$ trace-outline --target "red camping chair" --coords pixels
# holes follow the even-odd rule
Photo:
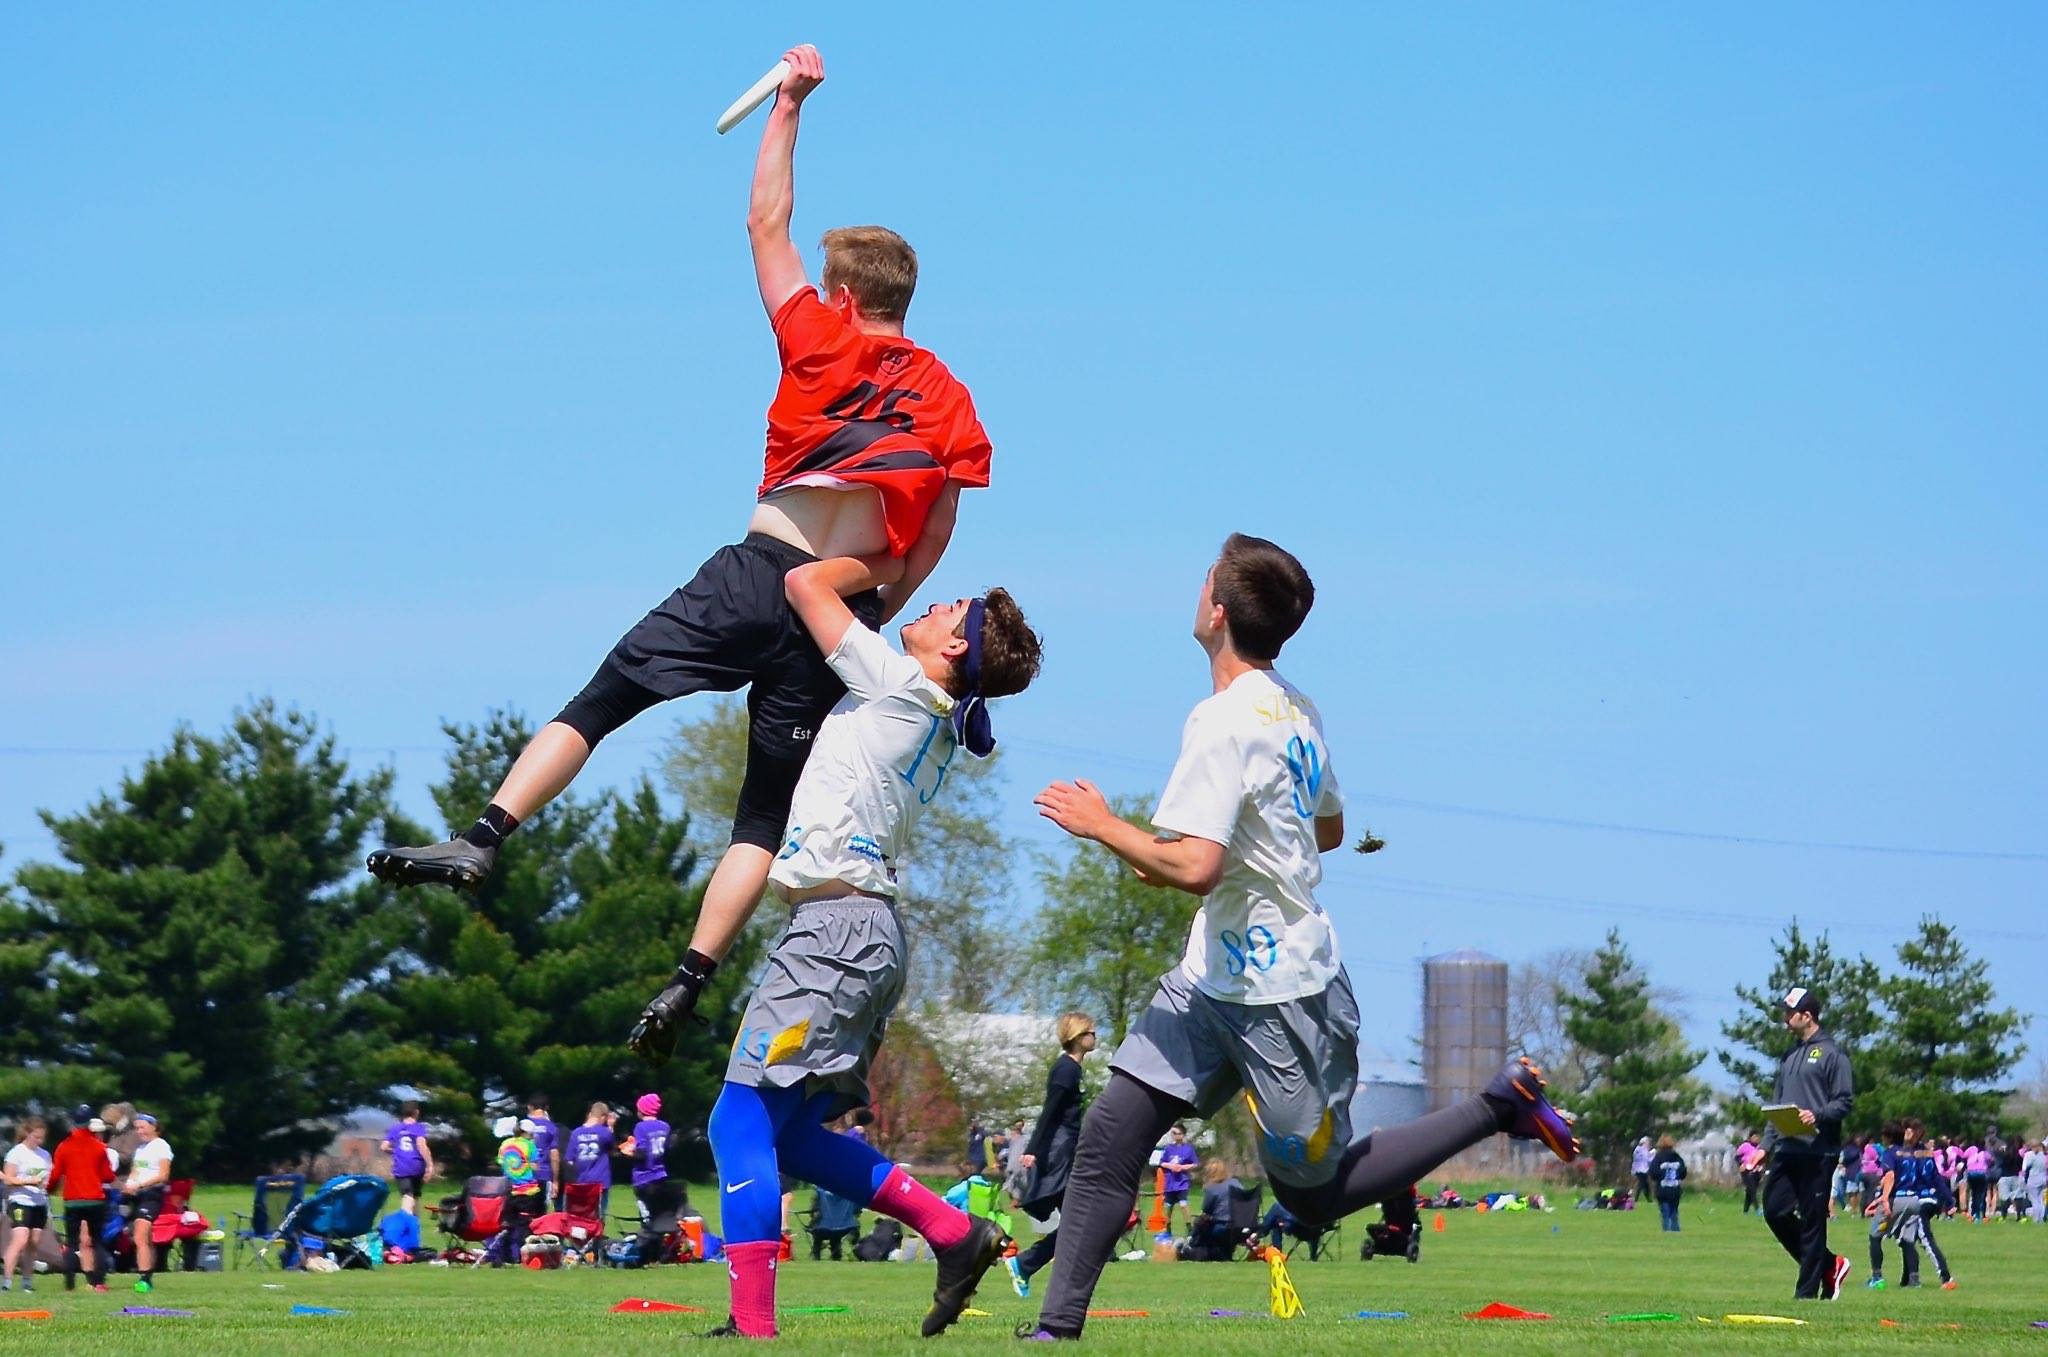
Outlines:
[[[437,1211],[440,1230],[451,1239],[485,1245],[474,1261],[481,1262],[495,1244],[502,1246],[501,1237],[509,1234],[507,1209],[511,1183],[504,1176],[478,1176],[467,1179],[462,1194],[442,1199]],[[467,1252],[451,1244],[446,1253],[452,1259]]]
[[[191,1179],[179,1179],[168,1182],[162,1207],[152,1225],[151,1240],[159,1249],[184,1240],[188,1257],[196,1257],[196,1240],[212,1227],[204,1216],[188,1208],[195,1182]]]
[[[595,1184],[569,1184],[564,1186],[562,1208],[535,1218],[529,1226],[528,1241],[541,1240],[544,1251],[565,1258],[573,1254],[575,1262],[592,1263],[600,1261],[604,1227],[600,1210],[603,1187]]]

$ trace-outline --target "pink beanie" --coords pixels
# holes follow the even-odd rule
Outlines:
[[[662,1099],[658,1093],[648,1093],[640,1096],[636,1102],[636,1108],[639,1115],[644,1118],[651,1118],[659,1115],[662,1105]]]

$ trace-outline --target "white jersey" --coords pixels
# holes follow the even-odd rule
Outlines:
[[[168,1181],[168,1169],[174,1157],[171,1147],[161,1136],[138,1146],[131,1157],[127,1186],[129,1191],[137,1191],[159,1166],[166,1170],[166,1177],[156,1186],[164,1186]]]
[[[1181,752],[1152,820],[1160,831],[1219,842],[1225,850],[1221,877],[1195,916],[1181,969],[1190,983],[1215,999],[1243,1004],[1275,1003],[1321,993],[1336,976],[1340,963],[1335,933],[1313,894],[1323,875],[1313,820],[1341,812],[1342,801],[1318,714],[1311,700],[1271,670],[1251,670],[1195,707],[1184,728]]]
[[[770,871],[770,881],[785,894],[839,880],[860,891],[893,899],[897,893],[897,866],[918,816],[937,794],[958,751],[951,719],[956,701],[926,675],[920,662],[893,649],[882,637],[855,622],[826,660],[849,691],[821,725],[793,796],[784,844]]]
[[[30,1206],[46,1206],[48,1202],[47,1183],[52,1164],[52,1155],[48,1152],[19,1142],[7,1152],[4,1162],[6,1170],[17,1178],[27,1180],[27,1186],[8,1186],[5,1197],[6,1203]]]

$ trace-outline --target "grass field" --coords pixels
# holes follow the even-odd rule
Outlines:
[[[1111,1266],[1096,1297],[1099,1307],[1150,1310],[1149,1319],[1096,1319],[1087,1333],[1088,1348],[1110,1354],[1333,1352],[1394,1343],[1404,1352],[1833,1352],[1932,1349],[1978,1353],[2048,1349],[2048,1332],[2029,1325],[2048,1316],[2048,1227],[1949,1223],[1941,1232],[1962,1289],[1867,1292],[1863,1227],[1846,1221],[1834,1241],[1858,1266],[1839,1304],[1792,1303],[1792,1267],[1761,1225],[1722,1193],[1690,1194],[1681,1235],[1662,1234],[1655,1213],[1447,1214],[1444,1234],[1426,1233],[1422,1261],[1358,1261],[1355,1224],[1340,1260],[1292,1265],[1306,1316],[1289,1322],[1267,1319],[1264,1265],[1120,1263]],[[153,1295],[68,1293],[48,1277],[31,1301],[56,1312],[49,1322],[0,1324],[0,1352],[497,1354],[600,1344],[614,1350],[668,1346],[723,1319],[727,1287],[722,1267],[473,1271],[419,1266],[325,1275],[253,1270],[165,1276]],[[1037,1311],[992,1273],[976,1302],[992,1316],[969,1319],[932,1345],[914,1337],[933,1282],[932,1264],[812,1263],[803,1255],[780,1278],[784,1306],[846,1305],[846,1313],[785,1315],[784,1343],[819,1353],[1013,1349],[1012,1327]],[[630,1295],[702,1306],[704,1315],[611,1315],[609,1306]],[[1495,1300],[1554,1315],[1550,1322],[1468,1322],[1461,1314]],[[1805,1318],[1805,1328],[1702,1325],[1694,1317],[1749,1312]],[[141,1303],[194,1310],[193,1318],[123,1317],[121,1307]],[[1615,1325],[1609,1313],[1681,1312],[1683,1323]],[[292,1303],[345,1308],[346,1316],[289,1317]],[[221,1215],[241,1194],[205,1192],[200,1208]],[[1362,1309],[1409,1312],[1407,1321],[1359,1321],[1347,1317]],[[1210,1318],[1210,1309],[1243,1310],[1244,1318]],[[30,1302],[12,1293],[0,1310]]]

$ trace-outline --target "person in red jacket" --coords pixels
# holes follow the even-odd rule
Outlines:
[[[54,1151],[47,1189],[51,1195],[62,1194],[65,1218],[65,1289],[75,1289],[77,1272],[82,1265],[94,1290],[104,1292],[104,1258],[96,1243],[105,1224],[108,1203],[104,1186],[115,1178],[104,1143],[88,1127],[93,1115],[89,1106],[81,1105],[73,1111],[71,1131]]]

